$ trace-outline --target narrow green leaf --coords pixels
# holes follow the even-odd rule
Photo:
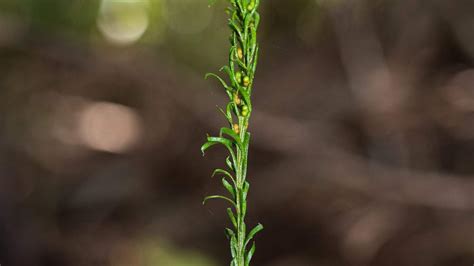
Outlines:
[[[238,255],[237,249],[238,245],[237,243],[237,239],[235,233],[231,230],[227,228],[226,227],[226,232],[228,233],[232,233],[230,237],[230,242],[231,254],[233,258],[236,258],[237,253]]]
[[[237,222],[234,214],[231,208],[227,208],[227,212],[230,219],[234,227],[237,228]]]
[[[226,147],[234,163],[235,163],[236,160],[235,153],[232,147],[232,142],[229,140],[225,138],[221,137],[207,137],[207,143],[205,143],[201,149],[203,152],[208,148],[214,145],[215,144],[220,144]],[[211,144],[206,144],[209,143]]]
[[[225,146],[231,147],[232,143],[231,141],[223,137],[214,137],[211,136],[207,137],[207,139],[208,142],[212,142],[221,144]]]
[[[240,0],[236,0],[235,3],[236,3],[236,7],[239,8],[240,12],[243,13],[246,11],[245,6],[243,6],[241,1]]]
[[[255,14],[255,20],[254,22],[255,28],[256,30],[259,26],[260,22],[260,15],[257,11]]]
[[[228,228],[225,228],[225,233],[227,237],[229,240],[233,237],[235,237],[235,234],[233,230]]]
[[[205,75],[205,79],[208,79],[209,77],[213,77],[217,79],[226,90],[231,90],[233,89],[229,86],[227,84],[221,77],[216,74],[212,73],[208,73]]]
[[[228,166],[230,170],[235,171],[235,169],[233,163],[231,161],[229,155],[226,159],[226,165]]]
[[[239,59],[237,59],[236,62],[238,63],[239,67],[240,67],[244,70],[247,71],[248,69],[248,67],[243,63],[245,62],[243,62]]]
[[[244,22],[244,26],[245,30],[247,30],[251,27],[249,27],[250,23],[253,19],[253,17],[251,13],[250,13],[245,17]]]
[[[201,147],[201,151],[204,157],[205,154],[205,151],[211,147],[217,144],[216,142],[208,142],[204,143]]]
[[[237,51],[236,53],[236,48],[235,46],[231,46],[229,53],[229,63],[231,63],[235,61],[236,61],[237,56],[236,55]]]
[[[234,20],[229,19],[229,26],[231,30],[235,31],[238,35],[240,40],[243,41],[244,39],[243,32],[242,34],[242,29],[237,24]]]
[[[224,71],[228,76],[231,81],[233,86],[236,87],[238,86],[238,83],[235,77],[234,73],[233,68],[230,68],[229,66],[225,66],[221,68],[220,71]]]
[[[212,137],[208,136],[207,138],[207,142],[202,145],[201,148],[203,155],[205,155],[205,151],[211,147],[217,144],[220,144],[227,148],[229,151],[229,152],[233,159],[235,158],[234,152],[232,148],[232,144],[233,142],[223,137]]]
[[[225,134],[226,135],[230,137],[231,137],[238,146],[241,146],[241,140],[239,136],[231,129],[229,128],[224,127],[220,129],[220,135],[222,138]]]
[[[244,183],[243,190],[243,200],[246,200],[247,198],[248,193],[250,186],[249,182],[245,181]]]
[[[232,114],[232,110],[234,106],[234,103],[232,98],[232,101],[227,104],[226,109],[227,116],[233,117]],[[232,127],[233,126],[232,122],[230,126]]]
[[[250,41],[250,45],[249,43],[251,49],[250,50],[248,61],[252,61],[256,48],[256,40],[257,42],[256,30],[252,30]]]
[[[230,228],[225,228],[225,233],[227,237],[230,241],[231,254],[233,258],[235,258],[237,253],[237,241],[236,236],[233,230],[229,229]]]
[[[251,136],[249,132],[247,132],[245,136],[243,145],[242,154],[243,152],[242,160],[243,170],[242,168],[243,175],[243,179],[245,180],[247,175],[248,159],[248,149],[250,140],[250,136]]]
[[[251,136],[250,132],[246,132],[245,137],[243,142],[244,146],[248,148],[250,141]]]
[[[256,0],[255,3],[255,9],[257,10],[260,5],[260,0]]]
[[[254,54],[254,57],[251,68],[252,69],[252,73],[256,73],[256,67],[257,67],[259,52],[258,54],[259,48],[258,44],[256,47],[256,50]]]
[[[251,248],[248,252],[245,259],[245,266],[249,266],[250,264],[250,262],[255,252],[256,246],[254,241],[253,244]]]
[[[212,175],[212,177],[217,176],[215,175],[221,174],[228,177],[232,180],[235,180],[231,173],[228,172],[228,171],[221,169],[217,168],[219,169],[215,169]]]
[[[238,90],[239,92],[242,96],[246,104],[250,109],[251,107],[251,101],[250,96],[247,90],[241,86],[239,86]]]
[[[222,178],[222,183],[226,190],[231,194],[234,199],[235,197],[235,190],[233,186],[225,179],[225,177]]]
[[[219,111],[223,114],[229,124],[229,125],[233,125],[233,119],[231,114],[229,117],[229,114],[225,112],[222,108],[218,107]]]
[[[253,228],[249,233],[246,239],[244,247],[245,246],[247,246],[247,245],[253,238],[256,234],[264,229],[263,225],[261,224],[259,224]]]
[[[203,201],[203,205],[205,205],[208,200],[217,199],[222,199],[229,202],[234,206],[236,206],[236,203],[232,200],[224,196],[220,195],[211,195],[213,196],[209,196],[205,197]]]

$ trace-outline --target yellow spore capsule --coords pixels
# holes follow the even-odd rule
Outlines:
[[[234,124],[233,127],[234,132],[237,134],[239,134],[240,133],[240,129],[238,124]]]
[[[243,84],[246,88],[247,87],[250,85],[250,78],[247,76],[243,78]]]
[[[243,50],[239,47],[237,50],[237,55],[240,60],[244,59],[243,58]]]
[[[234,94],[233,101],[234,99],[234,102],[236,105],[240,105],[242,102],[238,94]]]
[[[245,105],[243,106],[242,107],[241,115],[245,117],[247,117],[249,113],[248,106]]]
[[[242,81],[242,73],[241,72],[237,72],[235,75],[235,77],[238,83],[241,83]]]
[[[249,12],[253,10],[255,8],[255,4],[252,0],[252,2],[248,4],[247,9]]]

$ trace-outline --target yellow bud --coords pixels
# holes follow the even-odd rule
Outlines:
[[[245,117],[248,116],[249,113],[248,110],[242,110],[241,114],[243,114],[241,115]]]

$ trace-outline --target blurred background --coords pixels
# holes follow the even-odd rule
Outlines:
[[[209,177],[213,169],[223,165],[224,150],[214,150],[203,159],[199,149],[207,133],[214,133],[225,122],[215,107],[226,103],[225,94],[214,81],[204,81],[204,73],[220,68],[227,61],[228,41],[224,0],[209,9],[208,0],[0,0],[0,265],[5,266],[213,266],[228,265],[230,251],[222,229],[228,224],[223,203],[214,202],[202,207],[203,196],[222,191],[218,181]],[[264,223],[266,230],[258,236],[254,266],[432,266],[457,266],[474,264],[474,2],[469,0],[262,0],[261,57],[253,96],[255,109],[251,127],[249,225]]]

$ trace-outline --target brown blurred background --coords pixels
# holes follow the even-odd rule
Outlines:
[[[223,150],[215,150],[202,159],[199,148],[206,134],[215,132],[224,122],[214,106],[225,104],[225,95],[215,82],[202,80],[205,73],[226,64],[228,44],[223,0],[210,9],[206,0],[0,0],[0,265],[5,266],[57,266],[213,266],[228,265],[228,245],[222,230],[228,224],[223,203],[215,202],[201,206],[203,196],[220,191],[219,181],[209,178],[212,169],[222,165]],[[251,191],[248,224],[264,223],[266,230],[258,236],[254,266],[455,266],[474,264],[474,2],[470,0],[262,0],[261,56],[254,96],[253,140],[250,158]]]

